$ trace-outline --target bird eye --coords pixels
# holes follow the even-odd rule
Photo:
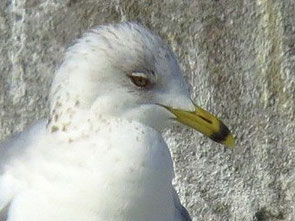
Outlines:
[[[132,83],[138,87],[143,88],[149,88],[147,87],[151,86],[151,82],[147,75],[143,73],[139,72],[134,72],[128,77],[131,79]]]

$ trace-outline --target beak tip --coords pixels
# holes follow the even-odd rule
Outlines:
[[[225,142],[222,142],[225,146],[232,149],[236,147],[234,146],[236,146],[234,136],[233,138],[232,134],[229,134],[225,140],[223,141]]]

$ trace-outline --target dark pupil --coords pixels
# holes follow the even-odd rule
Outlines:
[[[137,77],[133,76],[132,78],[133,82],[136,86],[143,87],[147,86],[148,82],[149,81],[145,78],[141,77]]]

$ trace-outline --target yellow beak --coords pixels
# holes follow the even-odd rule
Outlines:
[[[195,129],[211,139],[219,143],[221,143],[228,147],[233,148],[235,147],[235,140],[233,136],[229,130],[224,124],[223,122],[213,115],[196,105],[195,106],[195,111],[192,111],[192,112],[179,109],[175,109],[167,106],[162,106],[164,107],[176,116],[176,120],[181,123]]]

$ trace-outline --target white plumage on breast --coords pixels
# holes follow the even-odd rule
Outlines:
[[[44,137],[40,137],[41,141],[32,149],[28,148],[27,153],[20,159],[11,161],[11,165],[6,166],[7,173],[16,177],[15,185],[22,185],[11,207],[11,220],[25,220],[26,215],[31,219],[35,216],[35,220],[79,220],[87,218],[86,220],[123,220],[122,216],[127,220],[139,220],[144,213],[149,221],[152,213],[155,217],[162,217],[162,220],[171,220],[174,209],[171,181],[173,177],[173,171],[172,162],[168,148],[158,132],[137,122],[115,119],[106,121],[95,131],[88,132],[87,138],[81,137],[71,141],[58,140],[50,134]],[[10,187],[13,183],[7,183]],[[22,178],[23,174],[27,175]],[[51,212],[48,212],[49,207]]]

